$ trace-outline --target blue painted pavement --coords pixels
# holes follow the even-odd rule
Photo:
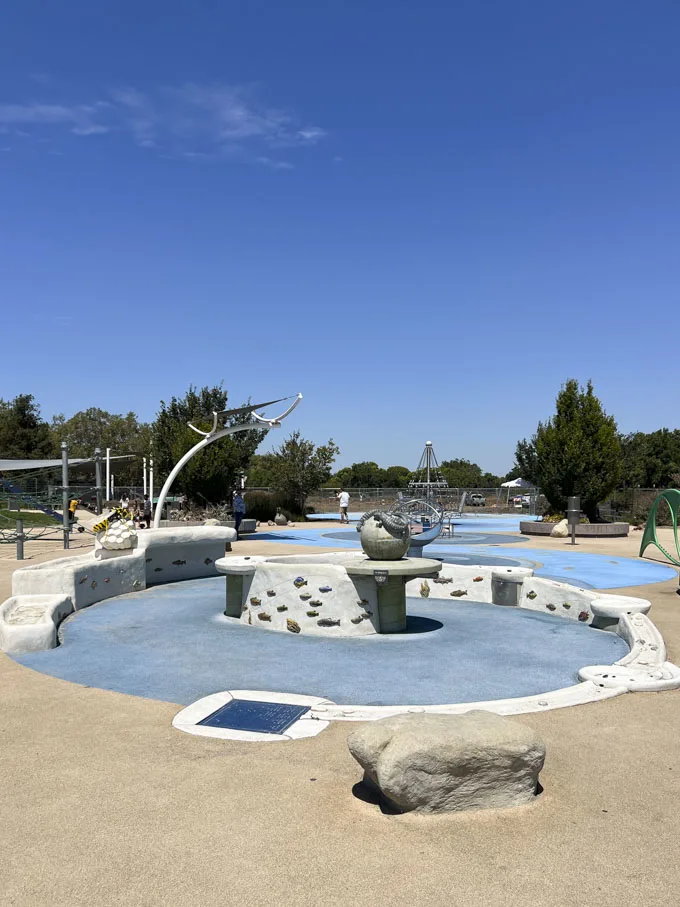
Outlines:
[[[568,582],[581,587],[596,589],[611,589],[656,583],[677,577],[677,571],[665,565],[628,557],[583,553],[565,546],[558,550],[522,548],[504,549],[499,543],[506,544],[507,536],[499,536],[495,542],[484,522],[503,521],[504,517],[474,518],[475,532],[463,532],[457,523],[454,539],[440,538],[424,549],[425,556],[443,559],[448,563],[531,567],[538,576]],[[313,547],[319,546],[354,549],[360,549],[359,536],[355,529],[310,528],[270,533],[260,531],[253,538],[264,541],[274,541]],[[515,537],[512,541],[526,541],[526,537]]]
[[[483,604],[408,599],[408,611],[415,616],[410,634],[346,639],[304,637],[251,627],[223,617],[225,579],[221,577],[166,585],[112,599],[76,613],[61,626],[63,643],[57,649],[15,657],[20,664],[73,682],[186,705],[210,693],[228,689],[257,689],[323,696],[344,704],[438,704],[533,695],[577,683],[577,669],[589,664],[610,664],[628,652],[627,646],[618,636],[550,615]]]

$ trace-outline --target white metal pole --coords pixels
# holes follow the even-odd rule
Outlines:
[[[147,494],[147,461],[146,457],[143,457],[143,494]]]
[[[205,436],[181,458],[170,472],[160,492],[153,523],[154,528],[159,528],[164,503],[168,493],[177,475],[185,464],[200,450],[206,446],[226,436],[242,431],[261,427],[256,424],[251,424],[231,426],[220,430],[216,429],[218,413],[214,413],[215,422],[213,432],[207,434],[199,432]],[[281,420],[287,416],[298,404],[302,398],[302,394],[298,394],[293,404],[282,415],[270,420],[253,413],[257,422],[266,426],[265,430],[280,426]]]
[[[111,482],[110,458],[110,449],[108,446],[106,449],[106,501],[113,499],[112,487]]]
[[[149,495],[151,506],[151,515],[153,521],[154,513],[154,506],[153,502],[154,498],[154,486],[153,463],[153,458],[150,458],[149,477]]]

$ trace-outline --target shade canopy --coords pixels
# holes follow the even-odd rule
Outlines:
[[[503,483],[501,487],[512,488],[528,488],[533,487],[531,483],[521,478],[519,478]]]
[[[59,459],[0,459],[0,472],[25,471],[50,468],[61,467],[63,460]],[[85,458],[69,459],[68,462],[69,466],[74,466],[86,463],[94,462],[94,457]],[[128,459],[135,455],[119,455],[108,458],[112,460],[117,459]],[[106,458],[102,456],[102,462]]]

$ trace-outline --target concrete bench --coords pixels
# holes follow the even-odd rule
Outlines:
[[[18,595],[11,597],[0,606],[0,649],[11,654],[20,654],[54,648],[57,643],[57,629],[61,621],[74,611],[70,598],[64,595]]]
[[[609,629],[616,630],[622,615],[630,615],[638,613],[647,614],[651,607],[651,603],[644,599],[612,594],[602,594],[593,599],[591,603],[591,608],[594,618],[591,625],[598,629]]]

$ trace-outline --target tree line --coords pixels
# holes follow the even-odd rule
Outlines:
[[[568,496],[580,495],[584,512],[594,519],[597,507],[617,486],[659,488],[680,485],[680,430],[664,428],[648,433],[620,434],[615,419],[604,411],[590,381],[582,388],[575,379],[568,379],[556,397],[556,411],[548,420],[539,422],[535,434],[517,442],[513,468],[501,477],[464,458],[443,460],[440,468],[450,487],[493,488],[519,476],[540,486],[554,511],[565,510]],[[222,385],[197,389],[191,385],[184,396],[161,402],[153,422],[141,422],[135,413],[114,414],[98,408],[85,409],[68,418],[58,413],[49,423],[41,417],[39,405],[31,394],[22,394],[11,400],[0,399],[0,458],[46,459],[59,457],[61,441],[67,441],[70,458],[92,457],[95,448],[111,448],[113,454],[132,454],[133,459],[115,461],[116,487],[141,485],[141,457],[153,456],[157,478],[162,481],[176,462],[198,439],[187,423],[207,431],[212,425],[212,413],[227,410],[228,394]],[[273,452],[260,455],[254,453],[266,434],[255,425],[252,430],[227,437],[201,451],[180,473],[174,489],[197,502],[223,502],[246,475],[248,487],[270,487],[283,494],[299,514],[303,512],[307,495],[324,486],[405,488],[414,475],[405,465],[382,467],[372,461],[359,462],[332,472],[339,450],[332,438],[319,447],[295,431]],[[249,424],[253,416],[243,414],[232,417],[229,424]],[[74,484],[78,481],[76,468],[71,475]]]
[[[20,394],[12,400],[0,400],[0,459],[51,459],[60,457],[62,440],[67,443],[69,458],[92,458],[96,448],[111,448],[112,455],[132,455],[129,459],[113,460],[117,488],[142,485],[142,457],[153,457],[155,474],[162,483],[175,464],[200,438],[187,423],[207,432],[213,425],[213,413],[226,411],[228,402],[228,392],[221,386],[199,388],[190,386],[185,395],[161,402],[156,418],[150,423],[141,422],[135,413],[113,414],[98,408],[88,408],[68,418],[58,413],[49,424],[42,418],[39,405],[31,394]],[[253,424],[253,429],[228,436],[202,450],[187,463],[177,478],[172,490],[199,504],[225,502],[256,461],[255,451],[266,435],[250,414],[239,414],[226,419],[224,425]],[[280,492],[291,513],[302,514],[308,494],[326,483],[339,450],[331,438],[326,444],[317,446],[294,431],[273,453],[267,455],[269,484]],[[73,485],[92,482],[92,464],[70,468],[70,480]]]

